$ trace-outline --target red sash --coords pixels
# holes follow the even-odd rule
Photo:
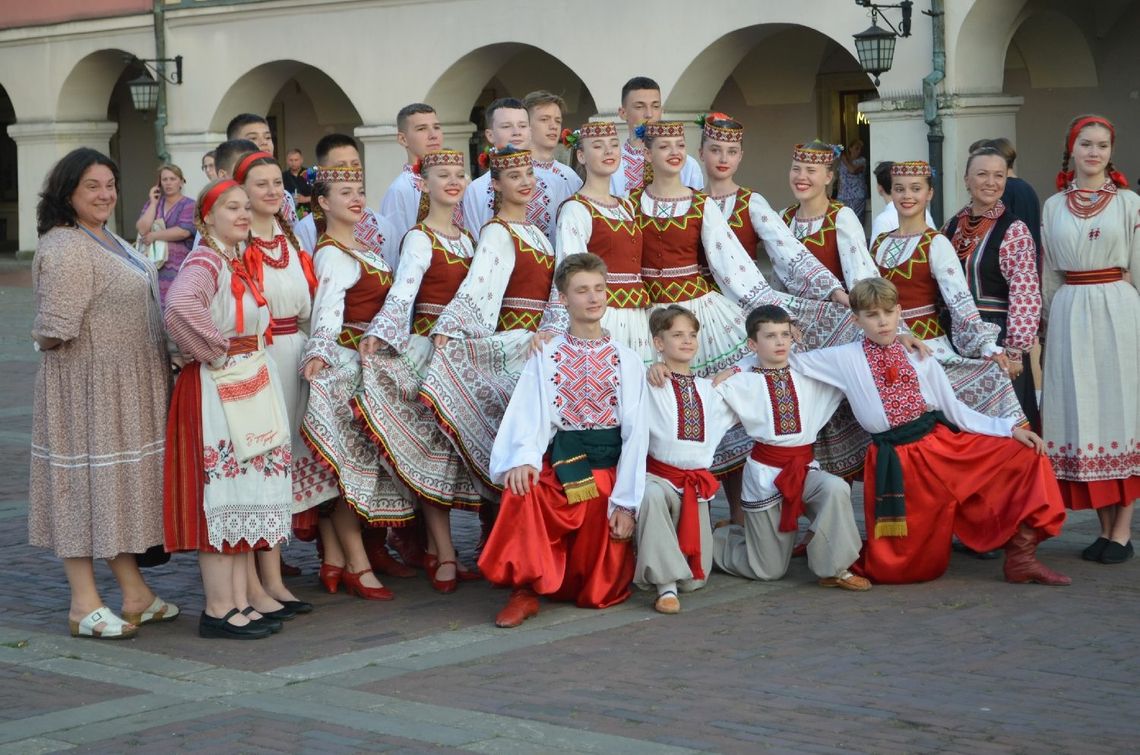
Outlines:
[[[779,529],[783,532],[795,532],[798,528],[798,518],[804,513],[803,492],[809,464],[814,460],[814,453],[812,444],[797,446],[776,446],[757,442],[752,449],[751,458],[761,464],[780,468],[775,484],[783,499]]]
[[[1123,270],[1120,268],[1109,268],[1105,269],[1084,271],[1065,271],[1065,283],[1068,285],[1096,285],[1117,282],[1123,280]]]
[[[648,456],[646,471],[664,479],[681,490],[681,511],[677,528],[678,543],[682,554],[686,556],[694,579],[704,579],[705,575],[701,566],[701,543],[698,505],[700,499],[711,499],[719,487],[718,480],[706,469],[681,469]]]

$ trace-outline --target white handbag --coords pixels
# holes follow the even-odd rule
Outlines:
[[[141,241],[141,238],[136,246],[139,253],[148,259],[154,264],[156,268],[160,268],[164,265],[168,258],[168,242],[164,240],[155,240],[148,244]],[[161,231],[166,229],[165,221],[160,217],[157,217],[151,225],[151,232]]]
[[[236,456],[242,463],[280,446],[290,443],[291,439],[286,419],[283,414],[281,401],[274,390],[266,353],[262,349],[228,367],[209,372],[216,386]]]

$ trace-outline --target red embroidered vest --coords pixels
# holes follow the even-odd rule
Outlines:
[[[548,299],[553,280],[554,257],[543,250],[533,247],[515,231],[512,224],[494,216],[490,222],[500,224],[509,232],[515,251],[515,263],[502,300],[496,331],[523,329],[537,332]]]
[[[935,338],[946,334],[939,319],[939,311],[944,305],[938,283],[931,270],[929,252],[931,242],[940,233],[936,230],[928,228],[922,235],[909,259],[892,268],[879,267],[882,277],[894,283],[899,293],[899,302],[905,322],[916,337],[923,339]],[[885,243],[889,233],[883,233],[875,241],[873,247],[877,251],[881,243]]]
[[[359,251],[345,247],[330,237],[324,235],[318,243],[318,249],[327,244],[332,244],[346,254],[356,259],[361,268],[360,278],[352,287],[345,292],[343,323],[342,330],[338,337],[338,344],[353,349],[358,347],[363,331],[359,323],[368,324],[381,309],[393,282],[393,277],[390,271],[379,268],[368,258]]]
[[[465,277],[472,259],[453,255],[440,240],[437,234],[425,224],[421,223],[413,227],[427,235],[432,244],[431,261],[423,276],[413,309],[412,332],[419,335],[428,335],[445,306],[451,301]],[[461,230],[462,234],[471,238],[467,231]]]
[[[688,211],[680,217],[655,218],[642,212],[641,197],[644,190],[636,190],[629,195],[636,212],[637,222],[643,233],[642,277],[654,304],[666,304],[695,299],[717,289],[708,270],[707,260],[701,239],[705,194],[694,190]]]
[[[611,219],[599,212],[592,202],[576,194],[566,201],[579,201],[589,211],[592,221],[591,235],[587,246],[590,252],[602,258],[607,264],[607,305],[614,308],[644,308],[650,305],[650,296],[641,278],[643,247],[643,233],[636,220],[635,211],[628,200],[620,200],[633,219],[629,221]]]
[[[806,249],[838,279],[842,285],[844,279],[842,265],[840,260],[836,224],[836,218],[838,213],[844,206],[840,201],[831,201],[825,214],[821,226],[815,233],[805,237],[801,240]],[[800,204],[794,204],[784,211],[782,217],[785,224],[792,228],[795,214]]]
[[[753,225],[749,209],[749,204],[753,191],[742,187],[737,190],[734,202],[730,207],[726,207],[725,214],[728,224],[747,253],[754,256],[759,253],[760,238]]]

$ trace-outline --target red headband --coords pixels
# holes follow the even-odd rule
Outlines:
[[[200,212],[200,217],[204,220],[211,210],[213,206],[221,195],[234,188],[240,188],[240,186],[235,180],[229,179],[224,179],[211,188],[203,198],[199,206]]]
[[[238,183],[243,183],[249,170],[252,166],[252,163],[259,159],[267,158],[275,163],[275,158],[270,153],[259,151],[249,154],[240,161],[234,171],[234,178]]]
[[[1115,129],[1111,122],[1100,116],[1086,116],[1075,122],[1068,133],[1066,141],[1066,155],[1070,154],[1077,138],[1082,130],[1091,125],[1101,126],[1110,132],[1110,145],[1115,143]],[[1058,172],[1055,184],[1058,191],[1065,191],[1069,184],[1074,180],[1075,171],[1070,169]],[[1127,188],[1129,184],[1125,175],[1118,170],[1106,171],[1107,177],[1118,187]]]

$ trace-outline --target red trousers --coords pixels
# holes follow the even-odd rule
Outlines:
[[[548,461],[544,460],[538,483],[524,496],[515,495],[508,489],[503,492],[499,514],[477,565],[490,583],[517,588],[528,588],[557,600],[575,602],[579,607],[604,608],[621,603],[629,597],[634,568],[632,541],[617,542],[610,538],[607,510],[616,472],[613,468],[592,470],[600,496],[584,502],[570,505]]]
[[[866,458],[864,485],[865,516],[868,539],[854,569],[876,583],[911,583],[936,579],[944,573],[949,563],[952,534],[973,550],[983,552],[1000,548],[1015,534],[1021,524],[1038,531],[1042,538],[1058,535],[1066,515],[1050,460],[1015,440],[963,432],[955,433],[939,423],[931,434],[916,443],[895,446],[903,467],[907,536],[874,538],[876,446],[869,446]]]

